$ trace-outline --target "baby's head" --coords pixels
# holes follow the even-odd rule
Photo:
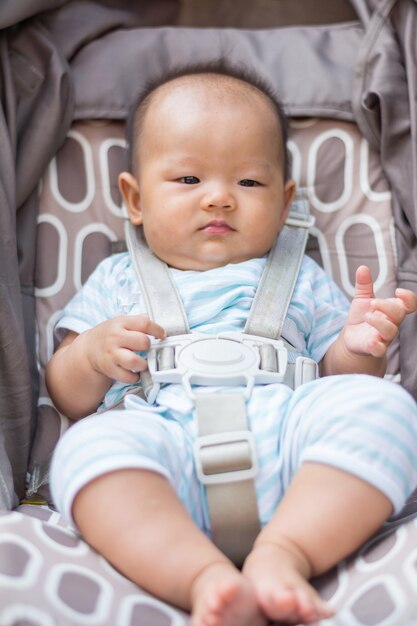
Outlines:
[[[277,149],[281,157],[284,180],[288,180],[290,173],[290,166],[287,145],[287,120],[280,101],[270,85],[255,73],[243,67],[231,65],[222,60],[212,62],[186,65],[166,72],[147,84],[145,88],[140,92],[130,112],[127,127],[128,151],[128,162],[131,172],[136,176],[138,163],[140,140],[145,122],[146,114],[157,94],[163,94],[163,86],[167,90],[177,85],[181,88],[186,84],[202,89],[206,85],[209,90],[216,89],[224,89],[224,97],[230,89],[229,96],[233,95],[233,90],[238,99],[245,93],[262,99],[268,104],[276,118],[278,136]]]
[[[294,183],[289,178],[289,166],[286,146],[287,134],[285,116],[279,102],[268,85],[248,72],[220,63],[188,66],[170,73],[147,87],[138,100],[128,123],[128,136],[131,171],[122,173],[118,182],[132,223],[143,227],[148,244],[155,254],[170,265],[182,269],[204,270],[261,256],[268,252],[284,222],[294,193]]]

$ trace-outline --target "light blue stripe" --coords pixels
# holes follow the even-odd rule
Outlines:
[[[417,446],[417,437],[414,433],[414,449],[409,446],[397,437],[394,432],[378,424],[371,423],[366,419],[354,418],[349,411],[348,424],[345,424],[345,428],[356,428],[358,432],[363,431],[377,435],[381,439],[386,441],[390,447],[394,446],[401,451],[411,464],[413,468],[417,469],[417,458],[415,454],[415,450]],[[322,437],[322,433],[327,431],[335,425],[339,426],[339,431],[343,426],[343,418],[335,416],[334,418],[327,418],[322,421],[323,428],[319,436],[314,440],[309,438],[306,443],[310,445]],[[375,415],[375,420],[381,419],[381,415]],[[332,431],[331,438],[335,437]]]
[[[368,448],[366,451],[367,457],[373,461],[372,466],[375,471],[375,465],[379,465],[381,476],[386,475],[387,469],[402,482],[404,493],[409,494],[413,485],[415,486],[416,475],[412,476],[414,480],[411,486],[409,475],[404,471],[402,467],[393,461],[390,456],[384,455],[381,450],[373,451]],[[332,437],[331,442],[335,446],[328,446],[337,451],[341,458],[348,456],[352,453],[363,451],[365,449],[357,442],[351,442],[343,438]],[[321,447],[325,447],[327,442],[322,440]],[[306,445],[303,449],[304,453],[310,448]],[[366,462],[362,454],[360,457],[362,462]],[[416,466],[413,462],[412,467],[416,472]],[[362,478],[366,481],[366,475]],[[310,447],[314,449],[314,444]]]

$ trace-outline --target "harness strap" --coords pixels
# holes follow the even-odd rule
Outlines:
[[[194,394],[199,435],[195,443],[196,470],[200,482],[205,485],[211,526],[212,540],[239,568],[251,550],[260,528],[254,480],[257,470],[256,453],[252,434],[248,426],[245,401],[243,395],[238,393],[199,393]]]
[[[142,228],[133,225],[127,220],[125,226],[126,243],[141,288],[141,292],[149,317],[163,327],[169,336],[189,333],[188,321],[180,298],[177,289],[166,264],[156,257],[151,251],[145,241]]]
[[[313,220],[309,213],[305,196],[299,195],[292,205],[290,214],[271,251],[251,308],[244,331],[245,333],[275,339],[280,339],[284,323],[302,261],[308,236],[309,229],[312,225]]]

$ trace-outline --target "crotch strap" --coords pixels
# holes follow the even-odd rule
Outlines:
[[[245,399],[241,393],[205,393],[195,393],[195,404],[199,435],[194,445],[197,477],[206,488],[211,529],[212,541],[240,568],[251,549],[260,529],[254,478],[257,473],[257,459],[253,435],[248,428]]]

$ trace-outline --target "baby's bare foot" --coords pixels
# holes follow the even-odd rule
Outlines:
[[[293,624],[310,624],[330,617],[335,613],[327,603],[322,600],[314,588],[310,585],[301,571],[299,558],[283,547],[273,544],[260,544],[249,556],[242,571],[252,581],[261,611],[271,620],[277,620]]]
[[[243,576],[240,572],[228,564],[218,563],[210,566],[199,575],[194,584],[192,592],[193,609],[192,614],[192,626],[267,626],[266,618],[261,615],[254,589],[250,581]]]

